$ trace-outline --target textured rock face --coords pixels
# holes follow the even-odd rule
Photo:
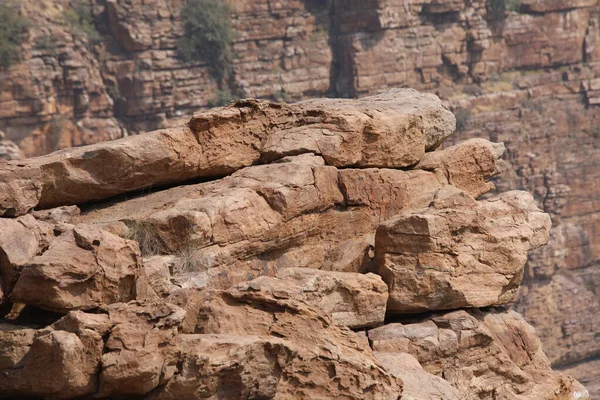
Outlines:
[[[139,274],[139,251],[137,243],[125,240],[100,229],[81,225],[76,227],[65,227],[58,237],[53,240],[47,250],[41,255],[32,258],[23,266],[10,296],[12,301],[33,305],[47,310],[60,311],[67,311],[75,309],[90,309],[113,303],[130,301],[136,298],[136,280]],[[55,231],[63,227],[54,227]]]
[[[15,163],[4,164],[5,177],[20,170],[36,172],[36,197],[12,196],[32,183],[16,179],[5,181],[14,191],[5,193],[6,212],[0,219],[0,307],[0,397],[177,399],[182,398],[238,398],[451,399],[465,398],[588,399],[587,392],[575,381],[553,371],[533,330],[515,312],[461,311],[439,316],[418,316],[428,322],[405,325],[389,322],[395,313],[483,307],[511,301],[520,282],[527,251],[547,242],[550,221],[527,193],[515,191],[483,200],[475,199],[495,187],[486,180],[500,171],[503,146],[477,139],[439,150],[440,143],[453,129],[454,119],[437,99],[411,90],[397,90],[356,101],[317,100],[286,106],[246,99],[193,117],[188,126],[81,148]],[[151,148],[173,137],[187,138],[197,147],[164,147],[152,152]],[[171,186],[131,195],[127,183],[133,188],[170,182]],[[127,166],[115,176],[102,166]],[[161,177],[156,168],[174,166]],[[191,177],[205,177],[204,183],[189,182]],[[37,204],[39,210],[18,216]],[[116,183],[102,190],[99,182]],[[107,193],[123,195],[105,201]]]
[[[114,224],[122,221],[131,225],[135,236],[153,236],[160,251],[176,253],[183,251],[190,254],[187,270],[201,271],[202,279],[223,288],[247,278],[289,267],[308,267],[326,270],[353,272],[363,272],[369,269],[374,233],[378,224],[403,210],[427,207],[441,188],[449,185],[443,169],[432,172],[417,169],[408,171],[389,169],[339,169],[326,165],[321,157],[311,156],[288,157],[284,162],[245,168],[221,180],[170,189],[92,211],[81,216],[77,221],[88,223]],[[471,189],[478,182],[483,182],[483,187],[489,187],[484,178],[494,173],[493,169],[482,169],[474,163],[465,165],[471,169],[472,179],[456,183]],[[500,155],[489,145],[490,155],[496,160]],[[480,193],[481,188],[477,188],[474,194]]]
[[[375,351],[386,353],[407,353],[415,357],[427,372],[442,377],[458,389],[460,398],[468,399],[491,398],[541,398],[574,399],[587,396],[586,390],[577,382],[565,376],[556,377],[553,373],[548,374],[550,364],[543,352],[541,343],[533,328],[525,322],[521,316],[513,311],[488,313],[458,311],[429,318],[424,322],[408,324],[393,323],[369,331],[369,338]]]
[[[404,382],[403,393],[404,398],[419,400],[457,400],[461,398],[459,392],[445,380],[439,377],[424,371],[417,359],[407,353],[388,353],[375,351],[374,355],[391,374],[401,379]]]
[[[25,329],[8,326],[1,326],[0,331],[0,341],[3,345],[0,358],[3,359],[3,374],[0,380],[0,386],[3,396],[21,397],[30,396],[39,396],[47,398],[71,398],[92,393],[95,388],[95,376],[102,353],[103,345],[101,335],[91,330],[87,329],[77,333],[51,329],[41,330]],[[53,378],[48,379],[49,371],[52,371]]]
[[[438,93],[460,116],[462,129],[455,138],[483,137],[505,142],[510,173],[504,176],[498,189],[525,189],[533,193],[540,207],[552,215],[554,225],[550,245],[533,256],[526,273],[527,297],[522,296],[517,309],[539,328],[552,362],[561,365],[598,357],[600,346],[594,338],[598,324],[598,264],[600,248],[596,239],[599,228],[598,152],[600,28],[597,18],[600,6],[596,0],[523,0],[518,11],[498,15],[483,1],[448,0],[290,1],[243,0],[232,2],[235,37],[234,89],[242,89],[249,96],[295,99],[327,95],[341,96],[373,93],[395,86],[407,86]],[[65,25],[63,15],[67,1],[15,1],[32,21],[29,40],[22,46],[23,63],[0,72],[0,129],[28,156],[45,154],[59,148],[99,142],[181,123],[180,116],[189,115],[215,98],[217,86],[205,64],[183,65],[177,57],[176,42],[183,33],[180,16],[183,0],[128,1],[90,1],[102,45],[90,46],[87,38]],[[0,186],[0,196],[15,190],[35,203],[40,186]],[[560,306],[549,310],[551,289],[564,291]],[[0,159],[14,146],[1,142]],[[0,198],[0,208],[10,212],[14,206]],[[354,254],[360,254],[363,241],[352,244]],[[568,295],[574,286],[582,296]]]
[[[478,202],[466,193],[455,189],[448,188],[439,191],[428,209],[399,215],[381,224],[378,228],[376,236],[376,258],[377,272],[384,278],[390,289],[390,299],[388,309],[392,312],[406,312],[491,306],[506,304],[514,300],[522,278],[528,250],[539,247],[547,243],[551,224],[549,216],[538,209],[532,197],[524,192],[508,192],[489,200]]]
[[[364,274],[323,271],[305,268],[287,268],[278,273],[275,279],[267,277],[261,277],[237,287],[241,291],[257,291],[269,293],[279,298],[286,298],[298,301],[303,301],[329,314],[335,324],[352,328],[359,328],[383,324],[385,316],[388,297],[388,288],[379,276],[372,274],[362,275]]]
[[[257,101],[241,101],[226,109],[196,114],[185,128],[157,131],[141,137],[135,137],[89,147],[66,150],[34,159],[11,164],[3,170],[2,183],[11,188],[26,183],[38,189],[37,193],[6,191],[2,203],[6,204],[4,211],[19,214],[37,206],[45,208],[86,202],[157,185],[163,185],[197,178],[219,176],[259,162],[276,160],[286,156],[307,153],[322,155],[327,164],[338,167],[350,166],[403,167],[416,164],[427,150],[434,149],[454,131],[455,117],[442,106],[437,98],[409,90],[399,90],[353,102],[345,100],[313,100],[289,106]]]

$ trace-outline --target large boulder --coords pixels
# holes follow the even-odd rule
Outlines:
[[[449,187],[439,191],[429,208],[400,214],[378,226],[375,242],[375,259],[377,271],[390,288],[389,312],[404,313],[472,307],[482,307],[505,304],[514,300],[522,278],[528,250],[547,244],[551,224],[550,217],[538,209],[532,196],[525,192],[508,192],[488,200],[477,201],[466,192]]]
[[[24,265],[10,295],[12,301],[35,306],[47,310],[62,312],[79,309],[86,310],[114,303],[133,300],[136,298],[136,281],[141,272],[141,258],[137,243],[123,239],[96,227],[81,225],[76,226],[62,225],[60,234],[51,243],[49,247],[43,254],[34,257]]]
[[[177,183],[204,177],[219,177],[262,161],[272,161],[291,155],[310,153],[322,155],[328,165],[339,167],[362,166],[399,168],[417,164],[426,152],[434,149],[455,130],[455,119],[436,96],[403,89],[357,100],[319,99],[288,105],[256,100],[238,101],[227,107],[195,114],[186,127],[157,131],[141,136],[133,136],[111,142],[64,150],[28,160],[7,163],[0,172],[0,215],[20,215],[35,207],[45,208],[82,203],[154,186]]]

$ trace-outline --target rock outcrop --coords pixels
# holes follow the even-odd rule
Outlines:
[[[399,90],[357,101],[341,100],[310,100],[290,106],[252,100],[236,102],[234,107],[194,115],[186,128],[157,131],[144,135],[93,146],[65,150],[33,159],[10,163],[3,170],[2,184],[4,189],[0,212],[19,215],[35,207],[48,208],[65,205],[79,204],[141,189],[201,178],[211,178],[222,176],[259,162],[269,162],[288,156],[310,153],[322,156],[328,165],[339,167],[355,166],[388,168],[407,167],[417,163],[427,151],[437,148],[455,129],[455,117],[435,97],[408,90]],[[20,193],[12,189],[20,185],[36,188],[37,192]]]
[[[596,0],[524,0],[505,13],[485,0],[441,0],[295,1],[230,0],[235,52],[230,91],[253,97],[294,100],[318,96],[352,96],[374,94],[387,88],[408,86],[438,94],[459,117],[457,141],[479,136],[506,143],[508,170],[498,188],[502,190],[524,189],[532,193],[540,207],[551,215],[554,225],[549,246],[533,252],[526,270],[525,289],[516,307],[538,329],[552,363],[566,369],[600,357],[600,346],[595,336],[600,321],[598,287],[600,247],[595,239],[600,228],[597,127],[600,122],[600,26],[597,17],[600,7]],[[38,156],[59,149],[105,141],[182,124],[196,110],[218,100],[221,89],[205,62],[183,63],[178,55],[177,42],[184,33],[180,19],[184,0],[115,1],[81,0],[78,4],[89,5],[98,37],[90,37],[65,19],[71,2],[62,0],[9,2],[30,20],[29,38],[21,47],[21,64],[0,69],[0,128],[7,136],[0,140],[0,159]],[[1,188],[0,193],[15,190],[35,203],[41,187],[20,185]],[[0,203],[3,213],[14,206]],[[581,296],[569,295],[575,287]]]
[[[392,323],[369,331],[369,338],[375,351],[393,360],[392,354],[399,353],[404,357],[408,354],[416,358],[425,371],[440,376],[457,388],[461,399],[502,398],[536,398],[575,399],[588,396],[585,388],[570,378],[562,377],[557,380],[555,376],[546,374],[550,364],[543,352],[541,343],[533,328],[525,322],[521,316],[514,311],[485,313],[461,310],[428,318],[424,322],[414,323]]]
[[[507,304],[515,300],[529,250],[545,245],[548,241],[551,222],[549,216],[538,209],[531,195],[523,192],[508,192],[489,200],[479,202],[464,192],[451,186],[438,191],[429,208],[401,214],[379,225],[376,235],[375,261],[378,271],[390,288],[389,311],[406,312],[481,307]]]
[[[69,158],[65,151],[0,166],[0,183],[15,190],[4,192],[5,215],[0,219],[0,316],[0,397],[79,398],[238,398],[451,399],[465,398],[588,399],[588,393],[577,381],[552,370],[533,328],[514,312],[488,309],[514,299],[528,251],[547,243],[550,227],[549,217],[537,208],[529,194],[516,191],[481,200],[476,199],[495,187],[487,179],[500,172],[503,147],[480,139],[439,150],[440,143],[453,131],[454,119],[436,98],[408,90],[398,90],[356,101],[317,100],[288,106],[250,99],[195,115],[187,126],[74,150]],[[157,139],[178,136],[200,146],[169,154],[157,148],[158,164],[150,162]],[[463,309],[446,314],[413,316],[415,312]],[[13,179],[21,171],[34,171],[35,180]],[[37,197],[17,196],[30,186],[38,188]],[[394,318],[423,318],[423,323],[396,323]],[[101,175],[107,162],[118,174]],[[165,164],[175,166],[163,176],[158,173]],[[102,192],[100,182],[115,182]],[[121,171],[117,160],[130,160]],[[201,176],[205,182],[189,182]]]

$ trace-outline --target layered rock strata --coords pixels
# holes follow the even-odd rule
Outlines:
[[[351,96],[369,94],[395,86],[407,86],[438,93],[459,116],[459,140],[477,136],[505,142],[511,172],[504,176],[499,189],[527,189],[555,222],[549,246],[534,253],[527,269],[525,287],[517,308],[539,331],[553,365],[562,368],[575,367],[586,360],[597,360],[600,348],[596,335],[599,321],[598,271],[600,247],[595,239],[600,228],[599,212],[597,127],[600,122],[600,45],[599,3],[594,0],[524,0],[503,14],[488,0],[446,0],[292,1],[240,0],[231,2],[235,57],[231,90],[248,96],[298,100],[318,96]],[[10,1],[31,21],[30,36],[21,49],[22,63],[0,71],[0,129],[8,135],[0,144],[0,159],[15,158],[14,142],[27,157],[45,154],[56,149],[95,143],[180,124],[181,118],[218,99],[218,86],[205,62],[182,63],[177,51],[177,41],[184,33],[180,22],[184,0],[114,1],[83,0],[77,2],[90,5],[100,39],[97,44],[64,19],[70,3],[66,0]]]
[[[525,192],[512,192],[484,200],[475,199],[494,187],[486,180],[501,169],[502,146],[474,139],[443,150],[436,149],[454,128],[454,118],[437,99],[408,90],[397,90],[356,101],[316,101],[288,106],[250,100],[195,115],[186,127],[125,139],[120,142],[74,150],[71,159],[61,153],[3,165],[0,184],[16,189],[40,187],[35,197],[20,196],[24,191],[5,192],[0,243],[1,322],[0,327],[0,397],[83,398],[138,397],[152,399],[199,398],[238,398],[451,399],[464,398],[587,399],[587,391],[576,381],[552,370],[533,329],[516,312],[487,310],[513,300],[521,280],[527,252],[548,241],[550,222]],[[157,137],[181,136],[202,147],[188,149],[187,167],[161,177],[163,165],[179,165],[183,157],[156,150],[167,164],[146,162]],[[109,193],[122,196],[102,202],[107,193],[95,189],[107,177],[95,169],[101,164],[132,160],[120,185],[117,174]],[[425,322],[392,322],[401,313],[413,313],[468,308],[441,315],[419,315]],[[124,184],[137,178],[143,186],[173,185],[131,195],[141,186]],[[38,167],[36,182],[14,178]],[[74,190],[62,191],[68,182],[91,182]],[[70,166],[52,176],[52,162]],[[201,176],[208,180],[197,184],[187,179]],[[183,169],[195,175],[177,176]]]
[[[310,100],[290,106],[255,100],[239,101],[233,107],[195,115],[185,128],[158,131],[145,135],[87,147],[66,150],[30,160],[8,163],[3,167],[2,196],[0,200],[0,211],[12,215],[20,215],[35,207],[45,208],[82,203],[141,189],[201,178],[212,178],[225,175],[256,163],[273,161],[288,156],[310,153],[322,156],[328,165],[336,167],[407,167],[417,163],[426,151],[434,149],[451,134],[454,126],[454,118],[448,110],[442,108],[437,98],[410,90],[401,90],[356,101],[342,100]],[[23,185],[31,189],[26,192],[16,190]]]

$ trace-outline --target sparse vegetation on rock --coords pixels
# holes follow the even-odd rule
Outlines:
[[[64,16],[65,21],[71,32],[74,36],[81,35],[86,37],[90,46],[93,46],[99,43],[101,38],[100,34],[96,28],[92,11],[90,5],[84,3],[80,0],[76,0],[71,2],[70,8],[65,9]]]
[[[229,6],[223,0],[189,0],[181,12],[185,34],[178,43],[178,50],[184,61],[200,61],[208,63],[217,82],[222,83],[229,78],[231,72],[233,56],[232,46],[233,36]]]
[[[21,44],[27,39],[30,24],[28,20],[19,14],[16,9],[0,1],[0,67],[9,67],[19,61],[21,57]]]
[[[489,0],[488,6],[494,15],[498,18],[503,18],[506,12],[518,12],[520,9],[522,0]]]
[[[158,255],[164,252],[166,246],[159,236],[156,227],[150,223],[142,221],[128,221],[126,224],[128,229],[126,236],[127,239],[134,240],[139,243],[140,251],[143,256],[147,256]]]

